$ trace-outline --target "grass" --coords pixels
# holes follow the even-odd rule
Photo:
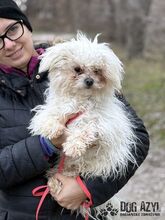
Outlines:
[[[125,75],[123,82],[123,92],[131,105],[133,106],[137,113],[142,119],[150,135],[150,139],[154,147],[161,147],[165,148],[165,63],[161,60],[155,58],[154,56],[152,60],[151,59],[139,58],[129,60],[126,58],[126,54],[124,50],[120,48],[115,45],[111,45],[112,48],[122,61],[124,65]]]
[[[137,59],[129,60],[125,59],[124,55],[122,54],[126,74],[123,83],[123,91],[126,96],[128,100],[135,109],[138,114],[143,120],[149,132],[152,143],[156,146],[161,147],[165,147],[165,100],[164,96],[165,92],[165,64],[160,61],[147,60],[143,59]]]

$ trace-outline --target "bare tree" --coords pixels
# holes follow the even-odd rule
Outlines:
[[[126,47],[128,57],[131,58],[138,56],[140,56],[143,54],[145,37],[146,28],[147,22],[147,18],[152,0],[124,0],[126,1],[121,0],[117,0],[115,1],[116,5],[116,29],[117,27],[116,34],[116,40],[124,46]]]
[[[102,40],[111,41],[115,41],[125,47],[129,58],[143,55],[144,48],[149,47],[153,44],[151,43],[147,43],[147,38],[151,40],[149,24],[148,20],[153,21],[151,17],[156,16],[155,19],[162,21],[162,27],[164,23],[164,19],[163,12],[159,13],[163,3],[164,5],[164,0],[94,0],[47,0],[15,0],[20,4],[24,4],[27,8],[26,12],[35,30],[53,32],[59,32],[76,33],[77,30],[81,30],[94,36],[97,33],[102,33]],[[156,13],[150,13],[152,2],[154,2],[154,8],[159,11]],[[152,22],[155,32],[151,34],[156,40],[156,23]],[[163,31],[159,31],[160,35],[163,35]],[[152,38],[152,42],[154,41],[156,46],[156,42]],[[153,5],[152,10],[153,12]]]
[[[134,1],[130,0],[128,1],[129,7],[129,9],[132,13],[129,20],[128,21],[128,26],[127,31],[128,29],[127,36],[127,53],[129,58],[133,58],[139,56],[140,56],[143,54],[145,38],[146,28],[147,22],[147,18],[149,11],[151,3],[151,0],[142,0]]]
[[[163,0],[153,0],[152,3],[150,12],[148,18],[148,23],[146,29],[145,47],[144,54],[146,56],[153,59],[164,59],[165,57],[165,1]]]

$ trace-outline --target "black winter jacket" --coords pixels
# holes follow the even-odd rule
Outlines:
[[[37,105],[43,103],[44,99],[43,94],[47,85],[47,72],[37,75],[38,67],[33,71],[35,72],[31,80],[25,76],[21,76],[14,72],[11,74],[6,74],[0,71],[0,220],[35,220],[35,213],[39,200],[39,198],[32,196],[32,191],[35,187],[46,184],[45,172],[50,166],[49,162],[44,157],[38,136],[31,136],[28,131],[27,127],[32,116],[31,109]],[[104,202],[120,190],[134,173],[137,168],[135,165],[130,163],[126,175],[119,179],[110,178],[105,182],[100,178],[84,180],[93,198],[94,206],[96,206]],[[149,142],[148,134],[141,120],[137,116],[135,112],[126,101],[123,96],[118,96],[124,103],[129,113],[133,116],[136,127],[135,131],[138,139],[135,157],[139,165],[143,162],[148,152]],[[76,219],[75,215],[68,216],[69,211],[64,209],[62,217],[59,213],[61,212],[61,208],[48,196],[44,202],[40,211],[39,220],[70,220]],[[76,218],[79,220],[84,218],[80,217]]]

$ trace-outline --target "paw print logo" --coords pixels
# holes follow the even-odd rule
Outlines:
[[[117,209],[111,209],[113,210],[109,213],[113,216],[116,216],[118,214],[119,210]]]
[[[108,215],[108,211],[106,209],[102,209],[101,211],[101,215],[102,217],[106,217]]]
[[[115,216],[118,214],[119,210],[118,209],[113,207],[113,206],[110,202],[106,204],[105,208],[100,210],[100,211],[97,215],[97,219],[104,220],[105,220],[108,218],[106,217]]]
[[[113,205],[111,203],[107,203],[106,205],[106,209],[110,212],[113,208]]]
[[[110,203],[109,203],[106,205],[106,209],[111,216],[116,216],[118,214],[119,210],[113,207],[114,206]]]
[[[106,209],[101,209],[99,213],[97,214],[97,218],[95,219],[106,220],[107,219],[106,216],[107,218],[108,212]]]

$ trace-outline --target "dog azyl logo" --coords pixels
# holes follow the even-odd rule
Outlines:
[[[129,202],[121,201],[120,204],[120,216],[160,216],[160,206],[159,202],[148,201],[134,202]]]

